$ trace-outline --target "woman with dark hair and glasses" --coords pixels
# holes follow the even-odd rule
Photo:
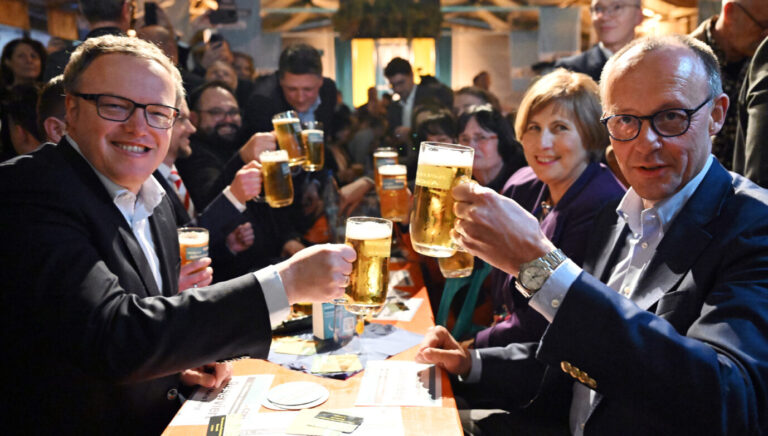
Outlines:
[[[600,123],[601,108],[597,84],[587,75],[558,69],[534,83],[522,99],[515,124],[529,166],[517,171],[506,183],[502,192],[539,218],[540,225],[545,235],[579,265],[583,262],[590,229],[597,214],[607,203],[621,198],[625,191],[608,167],[599,162],[609,141],[606,130]],[[538,341],[547,325],[546,320],[536,311],[528,307],[528,301],[514,289],[514,277],[496,270],[492,275],[493,300],[497,311],[502,313],[501,320],[493,326],[478,333],[475,338],[475,347],[501,346],[514,342]]]
[[[525,161],[520,143],[515,138],[513,128],[502,115],[489,104],[470,106],[458,117],[458,143],[471,147],[475,150],[472,172],[473,178],[480,184],[500,192],[506,182],[512,174],[525,165]],[[472,273],[467,277],[447,279],[441,298],[435,323],[452,327],[452,332],[455,338],[465,338],[489,324],[492,320],[490,303],[491,281],[487,279],[492,267],[476,258]]]

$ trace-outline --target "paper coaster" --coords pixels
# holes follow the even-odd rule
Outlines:
[[[272,389],[268,392],[267,397],[263,404],[266,407],[277,410],[298,410],[315,406],[321,404],[327,400],[329,396],[329,391],[323,386],[313,382],[290,382],[278,386]]]

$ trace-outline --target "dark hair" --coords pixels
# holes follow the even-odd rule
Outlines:
[[[411,65],[408,61],[404,59],[399,57],[395,57],[387,64],[384,70],[385,77],[390,78],[398,74],[413,75],[413,71]]]
[[[64,120],[66,111],[65,102],[65,93],[63,85],[63,75],[58,75],[53,78],[47,83],[43,87],[40,91],[36,106],[37,124],[38,131],[45,136],[45,129],[43,124],[46,119],[50,117],[55,117]]]
[[[80,8],[83,15],[88,22],[91,23],[102,21],[110,21],[114,22],[120,20],[124,3],[129,0],[79,0]]]
[[[289,73],[298,75],[309,74],[313,74],[318,76],[322,76],[322,65],[320,52],[310,45],[301,43],[292,45],[283,50],[280,56],[278,70],[279,77],[283,77],[284,73]]]
[[[36,111],[36,106],[38,98],[38,87],[35,85],[23,84],[14,86],[10,90],[6,103],[3,107],[4,112],[8,115],[8,119],[19,125],[41,142],[45,139],[38,130]]]
[[[11,67],[6,66],[6,61],[11,58],[16,48],[20,44],[25,44],[31,47],[37,54],[40,59],[41,66],[39,75],[36,79],[37,81],[41,81],[45,68],[45,64],[47,53],[43,44],[36,40],[24,37],[26,38],[17,38],[7,43],[3,49],[2,54],[0,57],[0,72],[2,76],[2,80],[5,86],[12,86],[14,79],[13,73],[10,68]]]
[[[492,94],[484,89],[480,88],[476,86],[465,86],[454,93],[454,97],[462,95],[468,95],[473,96],[481,100],[485,103],[491,104],[494,110],[501,111],[500,107],[498,107],[499,102]]]
[[[467,125],[471,119],[475,119],[482,129],[495,133],[498,138],[498,152],[505,164],[518,164],[521,159],[522,151],[522,145],[516,140],[514,130],[512,126],[508,121],[499,111],[495,110],[488,104],[473,106],[459,116],[458,123],[458,130],[459,134],[464,131]]]
[[[438,135],[443,134],[455,139],[457,136],[457,129],[456,120],[452,113],[446,109],[439,109],[437,110],[429,110],[422,114],[417,115],[422,119],[416,126],[415,131],[415,137],[418,143],[427,140],[428,135]]]
[[[236,100],[234,92],[231,88],[226,82],[218,80],[212,80],[204,83],[196,88],[190,93],[188,101],[190,110],[194,110],[195,111],[199,110],[198,105],[203,94],[207,90],[211,88],[222,88],[229,92]]]

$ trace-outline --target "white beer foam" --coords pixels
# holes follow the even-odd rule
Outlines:
[[[377,168],[380,175],[394,176],[403,175],[407,175],[407,167],[404,165],[384,165]]]
[[[446,167],[472,167],[473,163],[474,154],[461,150],[449,148],[441,148],[439,151],[435,150],[423,150],[419,155],[418,163],[421,164]]]
[[[363,222],[358,222],[348,221],[346,227],[346,237],[351,239],[364,240],[381,239],[390,237],[392,232],[390,227],[386,223],[373,222],[369,221]]]
[[[187,244],[193,245],[194,244],[203,244],[208,242],[209,237],[208,233],[204,232],[183,232],[179,234],[180,240]]]
[[[324,133],[323,130],[315,129],[302,129],[302,132],[311,133],[318,133],[322,135]]]
[[[278,125],[295,123],[299,123],[300,122],[299,118],[284,118],[282,119],[277,119],[273,120],[273,124]]]
[[[265,151],[260,154],[260,162],[281,162],[289,160],[289,156],[286,150],[275,150],[273,151]]]
[[[380,158],[393,157],[397,157],[398,153],[395,151],[378,151],[374,152],[373,156]]]

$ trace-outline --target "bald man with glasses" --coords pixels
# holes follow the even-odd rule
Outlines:
[[[598,83],[602,69],[610,56],[635,38],[635,28],[642,23],[643,18],[642,11],[642,4],[640,0],[592,0],[590,7],[592,25],[598,38],[598,43],[583,53],[557,60],[554,65],[555,68],[562,67],[569,70],[586,74]]]
[[[768,192],[740,176],[726,171],[711,154],[711,137],[722,126],[729,99],[722,91],[717,60],[707,45],[683,35],[634,40],[607,62],[600,87],[606,126],[620,166],[631,186],[620,202],[603,209],[596,219],[583,269],[578,267],[542,234],[537,220],[513,201],[475,184],[462,184],[453,189],[457,222],[452,235],[469,252],[517,278],[517,289],[550,324],[539,342],[472,350],[463,349],[442,326],[434,328],[426,335],[415,360],[440,365],[463,381],[457,391],[469,399],[479,395],[494,402],[484,405],[506,411],[470,411],[465,430],[479,427],[481,434],[592,435],[759,435],[768,432],[768,206]]]

